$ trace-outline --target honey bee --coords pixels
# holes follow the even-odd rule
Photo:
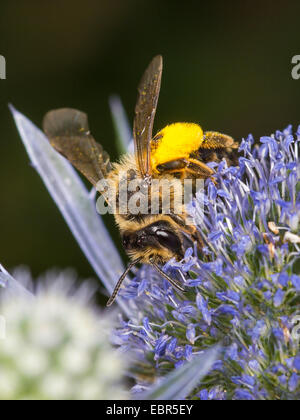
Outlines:
[[[87,115],[77,110],[67,108],[50,111],[45,115],[43,123],[44,131],[53,147],[66,158],[95,186],[103,179],[108,179],[117,185],[119,181],[119,173],[124,172],[128,181],[138,179],[140,191],[151,201],[151,189],[145,187],[150,186],[154,179],[167,179],[180,184],[185,178],[198,179],[205,179],[212,176],[215,172],[206,164],[211,161],[219,162],[224,157],[230,165],[237,164],[237,152],[238,144],[229,136],[214,131],[204,132],[198,124],[190,123],[176,123],[166,126],[153,137],[152,132],[160,89],[162,73],[162,56],[155,56],[146,70],[139,85],[133,128],[135,155],[128,154],[122,157],[119,163],[111,163],[108,155],[94,139],[89,130]],[[181,282],[172,278],[160,267],[174,256],[176,260],[182,259],[186,248],[196,242],[201,248],[201,236],[196,227],[186,223],[187,214],[185,208],[180,215],[175,212],[175,195],[171,194],[169,214],[164,214],[161,210],[161,197],[158,215],[150,212],[133,214],[129,212],[123,214],[117,210],[114,215],[116,223],[119,228],[124,248],[131,260],[118,282],[106,306],[109,306],[113,303],[124,279],[133,266],[139,262],[150,264],[179,291],[185,291]]]

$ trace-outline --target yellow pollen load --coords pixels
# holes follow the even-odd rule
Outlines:
[[[167,126],[157,133],[155,137],[162,136],[162,138],[152,141],[151,156],[151,163],[154,170],[159,165],[171,161],[184,158],[188,158],[190,154],[199,148],[203,140],[203,131],[201,127],[194,123],[174,123]]]

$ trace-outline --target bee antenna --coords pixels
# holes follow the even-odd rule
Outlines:
[[[119,279],[109,299],[106,304],[107,307],[112,305],[116,298],[119,290],[123,282],[131,268],[141,260],[139,259],[135,259],[137,260],[132,261],[127,267],[124,272]]]
[[[186,290],[178,283],[178,282],[174,280],[165,273],[156,263],[152,261],[151,264],[158,272],[161,276],[162,276],[173,286],[179,290],[183,292]]]

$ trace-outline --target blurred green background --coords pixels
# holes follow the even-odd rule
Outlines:
[[[0,9],[0,54],[5,56],[7,61],[7,80],[0,80],[0,177],[1,199],[0,228],[0,261],[8,269],[20,264],[29,265],[35,276],[49,267],[75,267],[81,276],[92,276],[93,272],[76,243],[39,177],[30,164],[7,107],[8,101],[40,127],[44,113],[53,108],[67,106],[75,107],[88,112],[92,131],[96,139],[103,144],[113,159],[118,158],[108,103],[109,94],[119,94],[132,121],[137,85],[144,70],[153,56],[159,53],[164,55],[164,72],[155,130],[173,121],[197,121],[206,129],[220,130],[239,139],[251,133],[257,138],[283,128],[290,123],[296,125],[300,124],[300,82],[291,78],[292,56],[300,53],[299,2],[262,1],[212,2],[165,0],[87,0],[80,2],[75,0],[51,1],[30,0],[24,1],[1,0]],[[118,234],[110,218],[105,218],[115,239],[119,243]]]

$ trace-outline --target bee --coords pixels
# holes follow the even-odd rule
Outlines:
[[[96,187],[100,180],[109,179],[116,185],[117,197],[119,192],[118,187],[120,172],[125,173],[127,180],[139,180],[140,193],[147,195],[147,200],[151,201],[151,189],[145,187],[150,186],[154,179],[166,179],[179,184],[185,179],[205,179],[213,176],[214,171],[206,164],[211,161],[219,162],[224,158],[231,164],[236,164],[238,144],[229,136],[214,131],[204,132],[198,124],[190,123],[176,123],[168,125],[157,133],[154,138],[152,133],[160,89],[163,63],[161,56],[156,56],[145,71],[139,86],[133,128],[135,153],[123,156],[119,162],[112,164],[109,157],[100,144],[96,142],[90,132],[86,114],[74,109],[66,108],[50,111],[44,116],[43,129],[52,146],[65,157]],[[114,302],[123,281],[134,265],[138,263],[146,263],[151,265],[180,292],[185,290],[181,282],[172,278],[162,270],[161,266],[174,257],[177,261],[182,259],[186,248],[196,242],[201,248],[201,236],[196,227],[186,223],[187,215],[185,208],[181,214],[175,212],[175,195],[171,193],[169,214],[163,214],[160,200],[159,214],[145,213],[132,214],[128,212],[124,214],[117,210],[114,215],[121,235],[123,246],[131,261],[118,281],[112,294],[107,303],[108,307]]]

